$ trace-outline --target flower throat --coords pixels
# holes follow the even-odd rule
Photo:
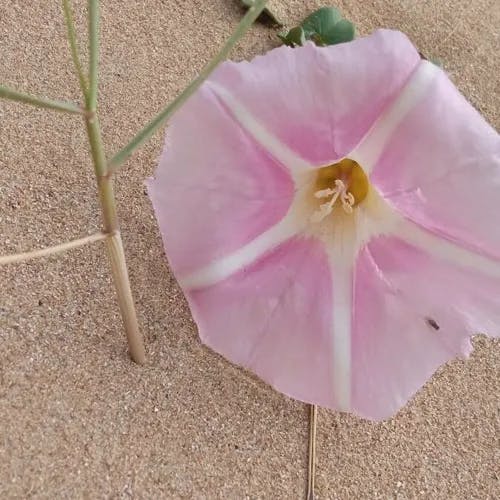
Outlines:
[[[353,160],[346,158],[337,163],[324,167],[320,168],[317,173],[315,184],[314,197],[321,200],[325,200],[314,213],[312,219],[315,222],[319,222],[332,212],[336,203],[340,204],[346,213],[352,213],[354,207],[360,203],[366,198],[369,188],[369,182],[367,177],[363,170],[358,163]]]

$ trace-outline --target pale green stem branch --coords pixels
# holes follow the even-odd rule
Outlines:
[[[72,58],[79,82],[81,90],[86,99],[88,91],[86,78],[83,72],[80,60],[73,15],[71,4],[71,0],[63,0],[63,6],[66,26],[67,28],[67,35],[70,46]]]
[[[112,173],[120,167],[132,153],[137,148],[149,139],[185,102],[200,86],[222,60],[226,58],[233,47],[242,37],[257,18],[265,7],[267,0],[257,0],[253,6],[249,8],[246,14],[238,25],[236,29],[224,45],[218,54],[204,67],[200,73],[173,102],[168,105],[140,131],[136,135],[127,145],[111,158],[109,165],[109,172]]]
[[[60,244],[45,248],[27,252],[3,256],[0,256],[0,266],[13,263],[17,263],[54,254],[65,252],[72,249],[103,240],[111,236],[109,233],[99,232],[92,235]]]
[[[88,18],[89,40],[89,83],[87,107],[88,111],[95,111],[97,106],[98,74],[99,50],[99,29],[100,23],[99,0],[88,0]]]
[[[3,98],[23,103],[32,105],[36,107],[52,109],[57,111],[78,114],[85,114],[84,110],[74,103],[37,97],[11,89],[0,84],[0,98]]]

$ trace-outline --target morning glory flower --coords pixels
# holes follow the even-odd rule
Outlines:
[[[500,323],[500,141],[497,133],[462,96],[440,68],[422,59],[403,33],[383,30],[352,42],[321,48],[310,43],[300,48],[280,47],[250,62],[224,63],[169,123],[164,151],[149,190],[171,266],[185,293],[203,341],[226,358],[254,372],[278,390],[299,400],[377,420],[392,416],[444,362],[471,352],[470,337],[477,333],[498,334]]]

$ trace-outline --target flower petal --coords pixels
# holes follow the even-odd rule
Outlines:
[[[404,215],[438,235],[483,254],[500,259],[500,225],[497,220],[500,209],[500,137],[458,91],[443,72],[439,71],[425,95],[408,114],[387,144],[378,163],[374,169],[371,179],[385,198]]]
[[[365,417],[378,420],[389,417],[405,404],[408,399],[421,387],[440,365],[458,356],[466,356],[471,352],[470,336],[480,332],[499,333],[500,315],[500,278],[492,278],[469,269],[462,268],[431,255],[392,236],[381,236],[371,241],[360,253],[357,264],[355,283],[355,312],[352,345],[352,375],[353,379],[352,400],[353,411]]]
[[[149,183],[149,192],[159,223],[170,262],[176,275],[190,273],[242,247],[281,220],[288,211],[293,197],[294,185],[289,172],[265,151],[238,125],[209,88],[205,86],[179,111],[168,130],[166,143],[156,174],[156,179]]]
[[[332,323],[330,328],[331,342],[331,360],[332,368],[333,390],[337,409],[346,412],[351,410],[352,377],[352,326],[353,304],[352,298],[353,294],[353,272],[352,259],[350,254],[348,258],[330,250],[329,254],[333,285],[332,290]]]
[[[436,65],[424,60],[422,60],[415,69],[396,99],[387,107],[353,151],[349,153],[348,157],[363,166],[364,172],[369,175],[371,173],[387,143],[399,126],[409,112],[414,109],[419,100],[422,99],[439,70]]]
[[[336,403],[333,396],[333,388],[331,344],[331,314],[332,288],[327,255],[322,244],[315,240],[293,238],[244,270],[212,286],[188,292],[187,296],[202,339],[206,344],[233,362],[250,369],[278,390],[297,399],[333,407]]]
[[[396,31],[380,30],[370,36],[348,43],[327,47],[318,47],[311,43],[299,48],[280,47],[250,62],[226,62],[216,70],[211,80],[231,94],[233,102],[252,113],[253,120],[262,124],[271,135],[278,138],[301,157],[316,166],[324,165],[344,156],[354,148],[385,108],[395,99],[419,61],[418,54],[405,35]],[[236,106],[226,103],[230,109]]]
[[[179,282],[185,290],[191,289],[202,288],[215,284],[225,279],[235,273],[244,269],[275,248],[298,233],[298,223],[292,209],[281,221],[248,243],[237,250],[219,259],[213,261],[205,267],[198,269],[194,272],[187,275],[180,275]]]

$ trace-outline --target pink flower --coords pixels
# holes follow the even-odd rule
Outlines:
[[[379,31],[369,37],[322,49],[310,44],[300,48],[281,47],[249,62],[225,62],[177,115],[169,126],[166,145],[155,178],[149,188],[172,269],[186,294],[203,342],[230,360],[253,371],[279,391],[303,401],[375,419],[390,417],[413,395],[442,363],[471,351],[470,335],[480,332],[498,333],[500,322],[500,138],[435,65],[422,59],[403,33]]]

